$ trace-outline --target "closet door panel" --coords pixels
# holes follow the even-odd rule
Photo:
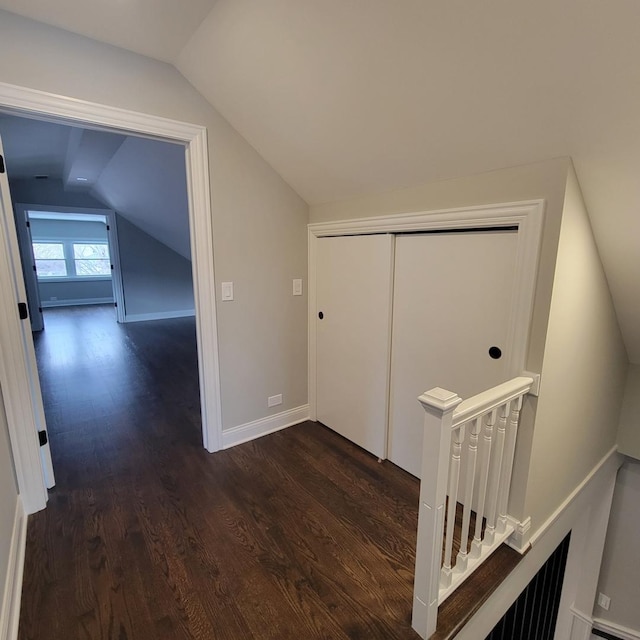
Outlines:
[[[420,476],[424,412],[416,397],[435,386],[450,390],[465,398],[509,379],[513,372],[507,372],[509,329],[514,291],[517,232],[498,231],[475,233],[450,233],[400,236],[396,239],[389,421],[389,459],[414,475]],[[503,355],[495,360],[488,354],[491,347],[499,347]]]
[[[317,369],[316,395],[317,401],[317,417],[319,421],[380,458],[386,458],[389,361],[393,238],[390,234],[320,238],[317,242],[317,307],[316,311]]]

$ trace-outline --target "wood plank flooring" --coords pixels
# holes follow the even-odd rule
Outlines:
[[[380,464],[371,456],[320,425],[309,422],[211,456],[201,446],[194,319],[116,325],[110,309],[80,308],[47,311],[45,332],[36,341],[57,483],[46,510],[29,518],[26,562],[19,638],[28,639],[300,639],[417,639],[410,627],[419,482],[390,463]]]

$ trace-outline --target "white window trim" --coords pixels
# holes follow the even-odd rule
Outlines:
[[[67,276],[41,276],[36,272],[38,283],[55,282],[65,282],[80,281],[84,282],[95,281],[108,281],[112,280],[111,274],[107,275],[77,275],[75,264],[76,259],[73,252],[73,245],[78,244],[97,244],[106,245],[109,251],[109,244],[108,239],[103,240],[97,239],[58,237],[58,238],[43,236],[32,238],[32,244],[63,244],[64,258],[67,268]],[[37,266],[37,260],[34,253],[34,259]],[[111,264],[113,259],[111,255],[109,257]]]

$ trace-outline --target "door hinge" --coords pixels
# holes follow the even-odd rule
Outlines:
[[[19,302],[18,305],[19,316],[21,320],[24,320],[28,318],[28,313],[27,304],[23,302]]]
[[[114,302],[114,307],[118,308],[116,307],[118,306],[117,302]]]
[[[2,155],[0,155],[0,174],[4,174],[5,172],[5,166],[4,159]]]
[[[37,272],[37,268],[36,265],[33,265],[32,267],[34,272]]]
[[[39,442],[40,446],[45,446],[48,442],[48,438],[46,430],[40,430],[42,431],[38,431]]]
[[[110,266],[111,270],[114,270],[114,266],[112,263]]]
[[[30,221],[27,220],[26,223],[27,228],[30,228]]]
[[[42,313],[43,312],[43,308],[41,307],[38,308],[39,313]]]
[[[108,231],[110,230],[110,226],[108,225],[106,225],[106,230]]]

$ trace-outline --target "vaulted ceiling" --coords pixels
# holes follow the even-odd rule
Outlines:
[[[566,155],[572,156],[590,213],[631,361],[640,362],[640,109],[639,37],[640,3],[636,0],[490,0],[478,3],[444,0],[197,0],[146,0],[111,2],[104,0],[0,0],[3,8],[172,63],[310,204],[352,197]]]

